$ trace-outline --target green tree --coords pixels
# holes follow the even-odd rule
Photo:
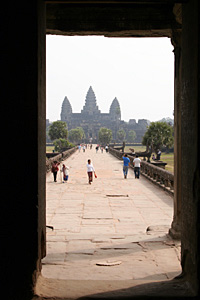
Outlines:
[[[60,139],[53,140],[55,141],[53,143],[55,147],[55,151],[61,152],[66,150],[67,148],[71,147],[75,146],[74,145],[70,143],[65,139],[60,138]]]
[[[152,153],[153,152],[157,152],[157,150],[164,146],[168,148],[172,146],[173,146],[174,139],[173,136],[173,127],[168,124],[164,122],[152,122],[145,133],[143,137],[142,144],[145,145],[146,145],[148,151],[150,146],[151,148]]]
[[[118,140],[123,141],[124,141],[124,140],[126,136],[126,134],[124,130],[123,129],[119,129],[117,133],[117,136]]]
[[[49,129],[49,135],[51,139],[51,140],[60,139],[60,138],[63,139],[67,139],[68,132],[67,130],[67,126],[66,122],[60,121],[56,121],[54,122],[53,122]]]
[[[77,127],[77,129],[79,129],[82,135],[81,139],[85,139],[85,133],[82,127]]]
[[[102,127],[102,129],[101,127],[98,134],[100,143],[105,144],[109,144],[112,139],[112,131],[110,129]]]
[[[134,141],[136,138],[136,132],[134,130],[130,130],[128,133],[128,138],[129,142],[134,142]]]
[[[74,129],[71,129],[68,133],[68,137],[71,142],[76,143],[81,142],[82,140],[85,136],[85,134],[82,127],[78,127]]]

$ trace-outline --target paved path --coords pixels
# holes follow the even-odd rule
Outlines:
[[[149,281],[170,279],[179,274],[181,270],[179,258],[180,254],[180,243],[173,241],[166,235],[172,221],[173,213],[173,198],[141,176],[139,180],[134,178],[134,170],[129,170],[128,178],[124,180],[122,170],[122,162],[108,153],[102,153],[87,149],[85,153],[78,151],[64,162],[70,167],[70,174],[68,183],[60,183],[60,174],[58,174],[58,183],[54,183],[52,174],[47,174],[47,225],[53,226],[54,230],[47,229],[47,255],[43,260],[42,273],[44,277],[67,280],[144,280]],[[92,186],[87,183],[86,164],[89,157],[93,162],[98,178],[93,181]]]

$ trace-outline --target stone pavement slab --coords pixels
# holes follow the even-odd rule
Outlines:
[[[63,162],[70,167],[69,181],[63,184],[60,179],[60,174],[58,174],[58,181],[54,184],[52,174],[47,174],[46,186],[47,196],[47,225],[53,226],[55,230],[47,229],[47,255],[43,260],[42,274],[46,279],[75,280],[90,280],[94,281],[117,280],[121,281],[132,280],[154,281],[171,279],[181,273],[180,260],[180,243],[172,240],[167,234],[171,224],[173,215],[173,198],[141,176],[139,180],[134,178],[133,170],[129,170],[127,179],[123,179],[122,162],[108,153],[98,153],[94,150],[87,149],[85,153],[76,153]],[[90,157],[96,170],[98,178],[93,180],[93,184],[89,186],[86,170],[86,163]]]

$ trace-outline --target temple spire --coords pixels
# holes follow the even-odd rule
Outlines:
[[[70,103],[67,97],[65,97],[62,104],[61,115],[61,121],[68,121],[72,113],[72,108]]]
[[[101,113],[100,112],[96,103],[96,97],[92,88],[92,86],[90,86],[86,96],[85,103],[85,104],[82,111],[80,112],[82,113],[86,113],[90,115],[97,114]]]
[[[110,107],[110,111],[109,112],[112,120],[121,120],[121,111],[118,99],[115,97]]]

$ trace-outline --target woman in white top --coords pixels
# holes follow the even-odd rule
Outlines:
[[[89,181],[89,183],[90,185],[93,180],[93,172],[95,176],[95,170],[92,164],[90,159],[88,159],[87,168],[88,177]]]

